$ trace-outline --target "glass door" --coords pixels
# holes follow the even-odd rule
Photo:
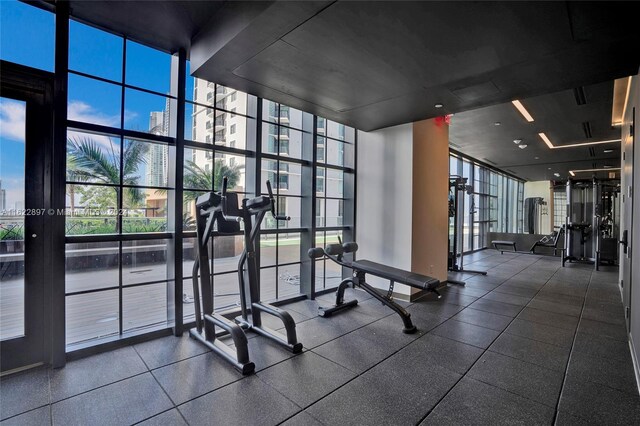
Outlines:
[[[50,84],[47,80],[24,80],[24,75],[13,74],[3,63],[0,96],[0,368],[2,372],[44,363],[46,358],[44,315],[45,304],[44,289],[44,215],[48,213],[44,208],[45,168],[44,152],[51,139],[51,106],[48,101]]]

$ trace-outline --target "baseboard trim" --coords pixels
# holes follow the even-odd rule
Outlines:
[[[629,332],[629,343],[631,354],[634,370],[636,380],[636,384],[638,388],[638,392],[640,393],[640,365],[638,357],[638,353],[636,351],[632,336]]]

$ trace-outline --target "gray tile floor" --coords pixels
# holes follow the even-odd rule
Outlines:
[[[258,372],[246,378],[188,337],[167,337],[72,362],[61,370],[38,369],[0,379],[0,417],[2,425],[78,424],[237,425],[394,424],[639,424],[640,402],[628,345],[615,270],[596,272],[588,265],[571,265],[561,269],[558,259],[531,255],[503,254],[488,250],[468,257],[468,267],[488,270],[488,276],[460,275],[468,285],[447,287],[440,301],[428,296],[406,306],[419,330],[415,335],[403,335],[401,321],[394,313],[360,291],[349,291],[361,301],[357,307],[328,319],[316,317],[317,304],[330,304],[332,295],[287,305],[298,323],[297,330],[306,352],[295,356],[258,336],[250,339],[250,350]]]

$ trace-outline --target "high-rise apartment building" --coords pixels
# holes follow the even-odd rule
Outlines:
[[[6,208],[6,190],[2,188],[2,180],[0,180],[0,210],[5,210]]]

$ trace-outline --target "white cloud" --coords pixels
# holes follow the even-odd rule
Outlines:
[[[11,100],[5,98],[0,101],[0,137],[4,137],[24,143],[25,137],[26,104],[24,102]]]
[[[92,106],[81,101],[71,100],[68,105],[68,119],[71,120],[91,123],[101,125],[112,127],[119,127],[120,115],[110,116],[95,110]]]

